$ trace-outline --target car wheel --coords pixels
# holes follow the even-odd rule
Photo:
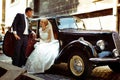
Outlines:
[[[116,62],[118,63],[115,63],[109,64],[109,68],[113,71],[115,72],[119,72],[120,74],[120,63]]]
[[[81,79],[79,78],[83,79],[87,77],[92,71],[92,65],[88,58],[86,58],[88,57],[83,54],[79,52],[76,52],[74,53],[69,57],[68,62],[68,68],[70,72],[75,78],[78,78]]]

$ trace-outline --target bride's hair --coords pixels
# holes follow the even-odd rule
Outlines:
[[[44,18],[45,19],[41,19],[41,21],[45,23],[45,26],[49,25],[48,24],[48,20]]]
[[[52,40],[56,39],[54,37],[52,26],[51,22],[47,19],[45,18],[41,19],[41,22],[42,20],[45,24],[46,28],[49,28],[51,31],[51,40]]]

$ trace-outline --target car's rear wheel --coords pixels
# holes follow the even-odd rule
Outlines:
[[[88,58],[86,58],[88,57],[84,55],[84,53],[79,52],[76,52],[72,53],[73,54],[69,57],[68,62],[68,68],[70,72],[74,77],[83,79],[87,77],[92,71],[92,65]]]
[[[110,64],[109,63],[109,67],[112,71],[116,72],[119,72],[120,74],[120,63],[118,62]]]

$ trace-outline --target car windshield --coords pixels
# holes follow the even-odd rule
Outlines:
[[[74,29],[77,29],[77,26],[73,17],[66,17],[64,18],[59,18],[58,21],[58,28],[61,29],[72,29],[70,28]]]

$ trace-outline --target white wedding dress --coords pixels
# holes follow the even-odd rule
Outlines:
[[[55,40],[53,36],[53,31],[52,34],[51,40],[49,43],[47,39],[48,37],[48,32],[47,34],[48,29],[51,29],[49,28],[48,28],[44,31],[43,32],[41,28],[39,31],[40,31],[40,38],[41,36],[40,42],[37,42],[34,46],[35,48],[31,54],[28,58],[26,63],[25,68],[29,73],[44,73],[45,70],[47,70],[53,65],[56,58],[58,54],[59,48],[59,44],[58,40]],[[51,30],[52,32],[52,27]]]

